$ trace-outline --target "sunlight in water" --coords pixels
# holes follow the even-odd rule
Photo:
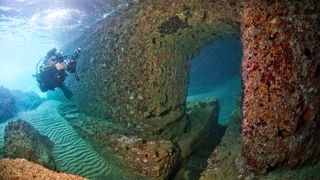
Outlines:
[[[30,22],[31,26],[34,27],[39,26],[45,29],[54,30],[61,30],[61,28],[66,29],[72,29],[81,25],[82,20],[85,15],[80,11],[76,9],[49,9],[35,14],[31,17]]]
[[[85,11],[72,7],[62,7],[66,4],[64,3],[57,4],[57,2],[50,3],[41,1],[33,0],[5,1],[0,1],[0,45],[1,49],[0,58],[0,85],[4,86],[11,89],[20,89],[24,91],[35,91],[42,95],[38,89],[36,80],[32,76],[35,72],[36,65],[40,58],[44,56],[48,50],[54,47],[60,47],[72,39],[69,33],[80,34],[82,22],[86,15]],[[69,36],[70,38],[61,38],[66,36]],[[62,41],[59,39],[65,39]]]

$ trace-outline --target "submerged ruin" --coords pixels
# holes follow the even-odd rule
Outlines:
[[[189,157],[205,146],[201,140],[208,137],[218,143],[226,127],[218,125],[219,101],[212,99],[192,104],[187,102],[190,67],[189,61],[198,54],[200,49],[217,40],[232,37],[241,39],[243,56],[241,69],[243,93],[243,99],[239,98],[237,107],[225,135],[219,145],[208,159],[208,168],[200,175],[202,179],[222,178],[269,177],[267,173],[280,172],[284,178],[293,178],[300,168],[312,167],[304,171],[312,177],[319,177],[319,165],[315,165],[320,157],[320,91],[320,4],[317,0],[297,1],[213,1],[209,0],[197,1],[167,0],[169,1],[134,0],[126,7],[101,20],[93,28],[65,47],[71,51],[77,47],[82,47],[83,53],[78,62],[77,69],[80,81],[68,77],[67,85],[74,91],[73,104],[63,104],[59,111],[81,135],[90,142],[103,157],[120,168],[131,177],[153,179],[165,179],[179,176],[188,179],[188,174],[179,170]],[[216,132],[215,138],[209,135]]]

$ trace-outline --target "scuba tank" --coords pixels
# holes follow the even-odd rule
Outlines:
[[[49,51],[48,51],[47,55],[41,58],[38,62],[36,66],[36,73],[32,76],[35,77],[40,86],[41,91],[44,92],[48,90],[48,89],[53,90],[54,90],[56,84],[63,84],[63,82],[67,74],[64,72],[66,71],[70,73],[74,73],[75,75],[76,80],[78,81],[80,80],[77,74],[76,69],[76,61],[79,57],[81,49],[82,48],[78,48],[74,51],[74,55],[70,55],[62,56],[63,52],[62,51],[55,48],[53,48]],[[64,63],[65,65],[65,69],[63,70],[58,71],[54,76],[50,75],[48,78],[49,69],[53,66],[39,66],[45,64],[45,61],[48,61],[48,57],[56,56],[58,64],[59,63]]]

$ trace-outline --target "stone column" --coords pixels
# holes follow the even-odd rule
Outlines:
[[[243,54],[242,73],[244,86],[243,119],[242,139],[243,143],[242,152],[248,168],[257,172],[264,172],[276,166],[284,166],[293,167],[316,161],[320,156],[320,115],[319,111],[320,99],[320,45],[320,26],[319,11],[320,5],[318,1],[255,1],[244,1],[244,10],[241,21],[243,48]]]
[[[94,26],[89,34],[84,34],[75,44],[83,49],[77,64],[78,73],[81,80],[77,82],[69,77],[67,85],[75,92],[73,99],[79,106],[81,110],[89,114],[111,120],[125,128],[125,133],[140,134],[148,138],[154,135],[157,136],[174,125],[184,119],[190,65],[189,61],[196,55],[199,49],[219,38],[234,36],[239,36],[239,27],[237,15],[237,4],[221,1],[213,2],[184,1],[180,0],[162,1],[145,0],[134,3],[124,11],[114,13]]]

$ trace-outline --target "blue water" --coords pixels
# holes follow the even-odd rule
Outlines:
[[[242,50],[240,38],[230,37],[231,38],[220,39],[201,49],[200,53],[198,56],[191,60],[191,68],[188,95],[187,101],[197,101],[204,100],[208,98],[213,98],[218,99],[220,107],[219,118],[219,124],[227,125],[231,114],[236,106],[236,97],[241,94],[240,68],[242,56]]]
[[[240,70],[242,55],[242,50],[240,38],[230,37],[228,38],[220,39],[215,41],[211,44],[205,47],[200,50],[200,54],[191,60],[191,68],[189,86],[189,95],[200,94],[208,92],[212,90],[215,86],[219,86],[225,82],[235,77],[240,77]]]
[[[229,79],[218,85],[214,86],[210,88],[204,93],[199,94],[191,95],[187,97],[187,101],[202,101],[211,98],[217,99],[219,102],[220,107],[219,116],[219,124],[226,125],[227,125],[230,119],[231,114],[235,109],[237,104],[236,103],[236,99],[238,95],[240,95],[242,90],[240,81],[240,77],[234,77]]]
[[[26,91],[34,91],[44,96],[38,89],[35,80],[32,76],[35,72],[36,65],[40,58],[44,56],[47,51],[53,47],[61,47],[79,36],[98,21],[107,17],[120,8],[127,6],[126,1],[122,0],[110,3],[105,1],[99,0],[88,1],[86,0],[59,0],[55,1],[39,0],[0,0],[0,79],[0,84],[10,89],[18,89]]]

